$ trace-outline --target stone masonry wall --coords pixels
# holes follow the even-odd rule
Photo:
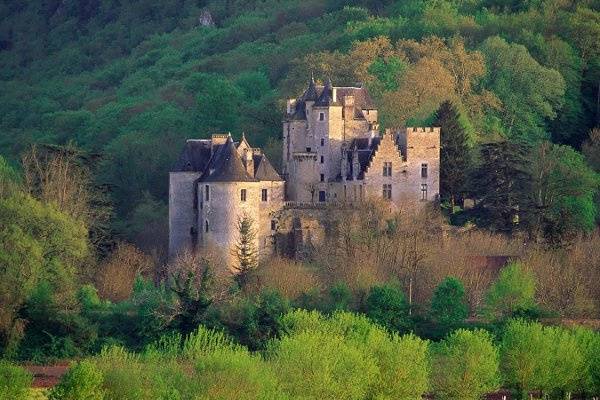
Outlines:
[[[171,172],[169,176],[169,258],[173,258],[179,253],[192,250],[193,240],[192,233],[197,232],[198,228],[196,224],[196,211],[194,207],[195,186],[194,185],[195,180],[199,178],[199,173],[193,172]]]

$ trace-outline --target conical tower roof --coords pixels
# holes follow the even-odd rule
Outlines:
[[[330,78],[329,77],[325,85],[321,94],[318,98],[315,103],[315,106],[327,106],[333,103],[333,86]]]
[[[231,136],[229,136],[225,144],[220,148],[218,152],[214,154],[209,163],[207,170],[200,180],[203,182],[253,182],[257,181],[255,178],[250,176],[247,172],[236,149]]]

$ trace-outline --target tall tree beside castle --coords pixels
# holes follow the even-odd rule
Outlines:
[[[470,180],[472,194],[478,202],[477,207],[481,223],[495,230],[504,231],[511,231],[518,225],[522,226],[527,222],[528,212],[531,208],[531,175],[528,164],[528,155],[531,150],[530,146],[518,142],[502,141],[483,144],[480,150],[480,160],[481,164]]]
[[[238,218],[238,222],[237,226],[238,230],[238,239],[235,245],[235,254],[238,262],[233,267],[236,274],[235,278],[240,288],[244,288],[247,284],[251,274],[256,268],[258,264],[258,252],[255,244],[256,236],[256,231],[254,230],[252,218],[246,214],[244,214]]]
[[[460,116],[455,106],[450,101],[445,101],[441,105],[436,114],[434,125],[441,127],[440,171],[440,194],[443,200],[450,201],[452,212],[457,201],[460,202],[468,174],[471,159],[468,143],[467,133],[463,125],[460,121]]]

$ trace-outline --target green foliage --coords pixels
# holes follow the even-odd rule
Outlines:
[[[469,141],[466,128],[462,122],[461,117],[455,106],[451,102],[445,101],[440,107],[437,112],[433,125],[441,128],[440,174],[440,194],[442,199],[450,201],[453,213],[456,201],[460,199],[461,194],[465,191],[465,187],[471,165]]]
[[[236,261],[233,267],[236,272],[235,279],[241,289],[245,289],[258,265],[258,250],[256,244],[256,230],[254,226],[254,221],[249,215],[245,214],[238,218],[237,227],[238,238],[233,251]]]
[[[498,37],[493,37],[486,40],[482,46],[482,51],[486,57],[488,68],[485,84],[495,93],[502,102],[503,107],[499,115],[504,125],[504,133],[510,138],[522,139],[528,141],[535,141],[547,137],[545,122],[556,117],[557,110],[561,105],[565,89],[565,81],[558,71],[541,66],[529,53],[524,46],[509,43]]]
[[[525,394],[533,390],[539,390],[549,393],[564,393],[579,390],[584,391],[595,390],[596,378],[595,373],[590,371],[597,359],[593,354],[598,349],[592,350],[593,343],[597,343],[597,334],[573,331],[558,327],[545,327],[538,323],[527,322],[520,320],[514,320],[509,322],[503,331],[501,344],[502,366],[507,385]]]
[[[0,360],[0,400],[27,400],[30,398],[29,393],[30,387],[33,379],[31,374],[24,369],[16,365],[14,365],[4,360]]]
[[[535,297],[535,278],[531,271],[525,268],[520,263],[512,262],[501,270],[498,279],[490,287],[486,295],[484,313],[489,318],[496,319],[509,318],[520,313],[526,313],[536,308]]]
[[[22,335],[23,321],[18,318],[17,313],[29,299],[36,287],[47,286],[47,300],[53,302],[63,310],[72,308],[75,304],[75,275],[80,263],[88,253],[87,231],[81,223],[58,211],[51,205],[45,205],[22,193],[17,193],[12,196],[0,199],[0,259],[4,267],[0,273],[1,291],[0,302],[0,346],[11,351]]]
[[[404,294],[400,288],[392,284],[372,287],[365,301],[365,313],[371,320],[392,331],[405,332],[411,328],[412,322],[408,313],[409,307]]]
[[[60,382],[50,391],[49,400],[104,400],[105,394],[102,388],[103,377],[101,373],[93,362],[88,360],[84,360],[73,364],[62,378]]]
[[[455,328],[460,326],[468,316],[468,309],[466,301],[464,287],[461,281],[453,277],[446,277],[435,289],[431,302],[430,314],[433,321],[440,325],[442,329],[447,330]]]
[[[253,350],[260,349],[264,349],[269,340],[279,336],[282,329],[280,318],[289,310],[289,303],[279,292],[272,290],[265,290],[255,297],[251,298],[239,298],[231,304],[225,307],[220,318],[221,322],[238,341]]]
[[[477,201],[476,211],[478,215],[480,224],[499,231],[512,231],[520,227],[526,227],[532,210],[531,189],[531,174],[528,163],[529,147],[521,143],[505,141],[483,144],[480,148],[480,165],[473,175],[470,182],[471,192]]]
[[[432,369],[433,373],[432,380],[433,390],[437,398],[444,399],[480,399],[485,394],[498,389],[500,385],[499,366],[499,356],[498,349],[494,346],[492,338],[488,332],[481,330],[472,331],[461,329],[453,333],[434,348],[433,362]]]
[[[600,187],[600,176],[589,167],[582,155],[570,147],[544,143],[539,146],[534,159],[532,176],[536,177],[533,187],[533,196],[536,202],[538,228],[549,240],[560,243],[580,232],[589,232],[595,228],[598,212],[595,200]]]

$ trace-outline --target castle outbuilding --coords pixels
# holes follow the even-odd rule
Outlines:
[[[212,247],[222,252],[225,259],[231,259],[232,252],[238,239],[237,230],[238,218],[246,215],[252,218],[255,232],[255,248],[262,254],[270,253],[276,226],[269,216],[283,207],[284,195],[284,182],[261,150],[250,146],[243,135],[241,142],[235,143],[230,134],[217,134],[208,139],[188,139],[174,170],[170,174],[169,197],[169,254],[171,258],[186,251],[195,251],[200,247]]]
[[[170,177],[169,202],[169,254],[171,258],[185,251],[195,251],[201,247],[216,247],[233,263],[232,252],[238,239],[237,221],[243,215],[251,216],[256,234],[255,245],[261,258],[273,252],[275,238],[282,226],[293,226],[287,221],[278,221],[292,215],[283,211],[294,210],[295,230],[302,229],[302,214],[307,207],[348,203],[359,205],[363,201],[374,198],[384,199],[393,207],[416,210],[439,197],[440,127],[387,129],[380,135],[377,110],[365,87],[335,87],[329,79],[325,85],[318,85],[313,79],[300,97],[288,100],[283,122],[282,177],[278,174],[261,150],[250,146],[244,136],[236,143],[229,134],[212,135],[211,139],[188,139]]]

